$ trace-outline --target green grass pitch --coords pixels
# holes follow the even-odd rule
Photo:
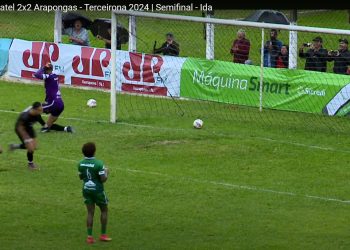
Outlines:
[[[349,152],[348,119],[315,118],[311,115],[288,112],[264,111],[262,115],[254,109],[237,109],[224,111],[220,113],[210,112],[214,104],[184,105],[186,116],[153,114],[138,112],[135,116],[126,108],[148,102],[149,108],[160,103],[168,104],[168,110],[175,106],[171,100],[158,99],[124,95],[118,95],[120,122],[109,124],[109,93],[63,88],[62,93],[67,108],[57,123],[76,127],[76,134],[52,132],[41,135],[37,124],[39,147],[35,154],[35,160],[42,170],[34,172],[27,171],[25,151],[7,152],[6,147],[9,143],[18,141],[14,131],[14,124],[18,113],[34,101],[44,99],[44,86],[0,82],[0,143],[6,151],[0,155],[0,188],[1,206],[0,249],[86,249],[85,207],[81,195],[82,184],[77,175],[77,162],[81,157],[81,145],[89,140],[97,143],[97,158],[104,160],[111,172],[105,188],[110,200],[108,233],[114,240],[109,243],[96,242],[92,249],[350,249],[349,234],[350,207],[349,180]],[[199,130],[192,128],[193,114],[204,112],[208,109],[207,114],[203,113],[204,127]],[[99,214],[97,209],[95,216],[94,235],[98,236],[100,231]],[[96,98],[99,107],[93,109],[86,107],[86,101],[90,98]],[[230,112],[231,119],[222,119],[223,112]],[[327,128],[336,125],[344,129],[335,131]],[[259,121],[262,116],[271,118]]]
[[[35,154],[35,160],[42,170],[35,172],[27,171],[25,151],[6,152],[7,144],[19,141],[14,132],[14,124],[19,112],[35,101],[44,101],[44,90],[42,86],[0,82],[0,143],[5,152],[0,157],[0,249],[145,249],[321,249],[350,249],[349,236],[350,205],[349,180],[350,127],[348,118],[333,118],[307,114],[265,110],[261,113],[254,109],[229,105],[201,102],[178,102],[185,114],[182,118],[172,100],[124,95],[118,95],[118,123],[109,123],[109,93],[63,88],[62,92],[66,107],[57,124],[74,126],[76,134],[50,133],[41,135],[37,124],[39,147]],[[97,145],[97,158],[102,159],[110,169],[110,176],[105,186],[110,202],[108,233],[114,240],[109,243],[98,242],[90,247],[86,246],[85,209],[81,194],[82,182],[78,179],[76,163],[81,159],[81,145],[88,141],[95,141]],[[203,24],[173,23],[142,19],[138,24],[138,51],[150,53],[155,40],[162,42],[165,32],[174,31],[181,45],[181,56],[204,57]],[[4,12],[0,16],[0,37],[18,38],[33,41],[53,41],[54,13]],[[298,24],[309,26],[348,29],[347,10],[336,10],[299,15]],[[238,27],[217,26],[215,58],[227,61],[232,59],[228,52]],[[247,34],[252,42],[251,56],[254,62],[259,62],[260,30],[247,28]],[[251,11],[233,10],[216,10],[217,18],[244,18]],[[336,35],[323,35],[325,48],[335,49],[338,44]],[[298,43],[309,42],[317,34],[299,33]],[[204,128],[197,130],[192,128],[192,121],[199,117],[204,120]],[[99,213],[97,209],[94,222],[94,237],[100,233]],[[95,98],[99,106],[94,109],[86,108],[88,98]],[[110,13],[89,12],[89,18],[110,17]],[[90,36],[92,47],[103,47],[104,43]],[[288,33],[282,31],[279,38],[288,42]],[[119,21],[127,26],[126,17],[120,17]],[[303,68],[304,62],[298,58],[298,68]],[[63,42],[69,42],[64,35]],[[327,71],[332,70],[330,63]]]

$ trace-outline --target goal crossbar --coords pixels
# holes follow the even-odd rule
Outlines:
[[[323,28],[307,26],[289,25],[279,24],[265,23],[246,21],[235,20],[203,17],[187,16],[149,12],[131,11],[116,10],[111,12],[117,15],[123,15],[145,17],[163,19],[170,20],[187,21],[205,23],[209,23],[226,25],[249,26],[247,27],[264,28],[277,29],[293,31],[298,31],[318,33],[332,34],[345,35],[350,35],[350,30],[338,29],[327,28]]]

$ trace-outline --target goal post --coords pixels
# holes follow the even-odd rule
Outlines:
[[[117,81],[116,72],[117,68],[116,67],[116,57],[117,37],[118,36],[117,29],[117,17],[116,15],[112,13],[112,17],[111,18],[112,22],[111,37],[111,79],[110,100],[110,122],[114,124],[117,120],[117,109],[116,90],[116,79]]]
[[[181,84],[190,80],[194,83],[187,88],[193,87],[193,91],[181,86],[181,95],[168,94],[167,97],[178,97],[179,103],[183,100],[211,101],[227,104],[236,104],[240,106],[250,106],[249,103],[253,103],[258,110],[279,108],[281,106],[274,96],[269,95],[270,93],[277,94],[281,92],[291,94],[288,83],[278,83],[268,82],[275,77],[275,71],[265,66],[263,50],[269,34],[268,29],[275,29],[284,33],[284,41],[290,44],[289,51],[290,75],[308,73],[308,71],[303,71],[305,60],[298,57],[298,49],[303,42],[308,42],[318,35],[332,35],[333,43],[328,47],[335,47],[340,36],[350,36],[349,30],[300,26],[293,22],[287,25],[216,18],[212,16],[208,17],[190,16],[159,13],[117,10],[112,12],[112,33],[112,44],[118,34],[116,28],[117,16],[123,16],[125,20],[132,20],[137,19],[137,36],[129,33],[129,42],[137,38],[137,45],[130,52],[144,54],[138,58],[142,66],[147,60],[153,65],[148,65],[148,71],[163,84],[171,79],[153,69],[158,69],[157,59],[153,58],[152,52],[148,49],[151,40],[155,30],[166,33],[169,29],[177,31],[201,24],[206,26],[215,25],[215,29],[211,30],[210,39],[189,41],[193,38],[191,31],[184,31],[182,35],[180,57],[163,57],[174,64],[174,69],[181,77]],[[253,65],[258,67],[233,63],[227,52],[218,51],[224,47],[228,52],[227,45],[233,44],[225,40],[225,45],[217,40],[219,36],[228,37],[228,31],[231,32],[231,42],[235,38],[231,31],[241,29],[248,30],[252,42],[254,42],[254,46],[251,52],[255,57]],[[115,44],[112,45],[111,122],[117,121],[115,92],[116,86],[123,84],[115,73],[123,71],[118,68],[123,66],[116,63]],[[176,67],[176,63],[184,65],[185,70],[193,66],[192,62],[204,65],[210,62],[214,62],[216,69],[226,76],[216,77],[205,72],[198,70],[189,77],[183,79],[182,68]],[[314,77],[315,89],[301,89],[296,87],[292,92],[299,92],[306,95],[321,95],[322,89],[318,89],[317,81],[322,79],[330,84],[329,88],[333,88],[331,69],[325,77],[320,74],[310,73],[310,77]],[[240,72],[250,75],[254,75],[252,91],[253,94],[246,97],[237,91],[247,88],[246,82],[238,81]],[[231,90],[235,88],[236,92],[231,91],[229,95],[218,95],[219,89],[230,85]],[[198,93],[198,86],[206,86],[212,88],[206,92],[208,98],[204,98],[202,93]],[[305,110],[312,110],[314,103],[305,103],[304,98],[298,105],[305,105]],[[286,77],[287,73],[280,74],[281,82]],[[141,88],[148,88],[148,82],[144,80],[144,84]],[[234,101],[243,98],[248,98],[240,103]],[[198,54],[191,53],[198,50],[203,50]],[[300,107],[288,110],[299,111]],[[187,51],[184,45],[191,45]],[[205,61],[208,54],[211,60]],[[239,74],[231,68],[240,70]],[[214,48],[207,43],[215,44]],[[212,78],[213,82],[205,81]],[[139,95],[145,97],[144,92]],[[138,111],[142,107],[136,107]],[[268,75],[267,82],[264,81]],[[198,33],[203,32],[202,28]],[[209,51],[208,48],[216,51]],[[170,72],[171,68],[165,71]],[[297,76],[292,76],[297,80]],[[185,94],[192,91],[189,95]],[[209,33],[207,29],[207,38]],[[224,59],[219,57],[223,55]],[[277,75],[281,72],[287,72],[282,70]],[[184,91],[185,95],[181,96]],[[134,21],[132,25],[136,25]]]
[[[263,65],[264,61],[264,57],[263,53],[261,53],[260,64],[260,80],[259,97],[259,111],[262,112],[263,104],[263,83],[264,69]],[[263,27],[261,30],[261,50],[262,52],[264,48],[264,44],[265,30]]]

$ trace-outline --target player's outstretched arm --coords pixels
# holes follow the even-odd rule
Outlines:
[[[53,68],[52,64],[48,62],[45,66],[41,68],[35,73],[34,74],[35,77],[42,80],[45,79],[46,79],[50,76],[48,71],[49,70],[51,70],[52,73],[52,68]]]
[[[42,80],[44,79],[44,68],[39,69],[36,73],[35,71],[34,75],[35,77]]]
[[[42,125],[40,126],[44,126],[46,124],[41,115],[40,115],[38,116],[37,117],[37,121]]]

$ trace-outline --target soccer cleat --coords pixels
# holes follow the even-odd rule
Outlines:
[[[9,151],[11,151],[11,152],[17,149],[18,147],[17,148],[16,144],[9,144]]]
[[[88,236],[86,241],[88,244],[92,244],[96,242],[95,241],[93,237],[94,236]]]
[[[39,167],[35,164],[33,162],[29,162],[31,163],[28,163],[28,169],[31,170],[39,170]]]
[[[108,242],[112,240],[113,239],[107,236],[109,235],[103,234],[102,234],[99,239],[101,240],[99,241],[103,241]]]
[[[66,132],[70,133],[74,133],[75,132],[73,128],[74,127],[68,126],[66,128]]]
[[[46,133],[50,131],[51,130],[47,127],[42,127],[41,130],[42,133]]]

